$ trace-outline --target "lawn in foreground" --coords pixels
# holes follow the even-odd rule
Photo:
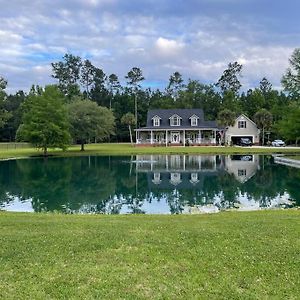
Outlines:
[[[211,147],[210,146],[190,147],[136,147],[126,143],[105,143],[101,144],[89,144],[85,146],[86,151],[80,151],[80,146],[76,145],[70,146],[66,152],[59,149],[49,149],[49,155],[60,156],[96,155],[125,155],[148,154],[239,154],[248,153],[246,154],[255,153],[267,154],[278,153],[300,153],[300,147],[295,149],[271,147],[269,148],[243,147],[219,147],[215,146]],[[8,149],[0,149],[0,159],[26,157],[42,155],[42,151],[34,148]]]
[[[210,215],[166,216],[144,215],[118,216],[68,215],[13,213],[0,212],[0,299],[46,299],[50,298],[79,299],[189,299],[193,298],[232,299],[260,299],[264,298],[289,299],[297,299],[300,293],[300,233],[300,210],[285,211],[231,212]]]

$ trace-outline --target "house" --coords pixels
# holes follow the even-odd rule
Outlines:
[[[204,114],[202,109],[157,109],[148,111],[146,127],[136,129],[136,145],[163,145],[167,146],[176,145],[180,145],[184,146],[189,145],[214,145],[218,144],[219,140],[218,134],[219,130],[216,121],[206,121],[204,118]]]
[[[229,145],[231,144],[235,145],[239,142],[241,138],[248,138],[251,140],[252,144],[258,145],[259,143],[259,139],[260,131],[255,123],[249,118],[246,115],[242,114],[236,118],[234,125],[227,128],[225,132],[225,143]]]

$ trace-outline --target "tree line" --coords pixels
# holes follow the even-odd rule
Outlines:
[[[122,84],[117,74],[105,74],[103,70],[93,65],[91,61],[71,54],[65,54],[61,61],[52,63],[52,77],[58,81],[55,85],[43,87],[33,85],[28,94],[21,90],[13,94],[6,94],[7,81],[0,76],[0,141],[28,141],[41,148],[46,152],[48,147],[58,147],[65,148],[69,143],[74,142],[80,143],[83,151],[86,142],[106,140],[113,142],[129,141],[128,126],[130,130],[130,138],[132,142],[132,127],[145,126],[148,109],[195,108],[202,108],[207,120],[218,120],[220,125],[225,127],[231,125],[237,115],[243,113],[255,121],[261,130],[261,140],[263,144],[267,143],[266,139],[282,138],[291,143],[297,143],[300,137],[300,48],[296,48],[289,60],[289,66],[282,76],[282,91],[275,90],[267,78],[263,77],[257,87],[243,91],[241,81],[243,66],[237,62],[230,62],[216,83],[207,84],[193,79],[184,80],[182,75],[177,71],[170,75],[168,83],[164,89],[153,89],[144,87],[143,83],[145,79],[142,70],[137,67],[133,67],[124,78],[126,83]]]

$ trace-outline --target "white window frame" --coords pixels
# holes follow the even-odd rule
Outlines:
[[[191,120],[191,126],[197,126],[198,124],[198,119],[196,117],[192,117]]]
[[[179,116],[175,115],[171,117],[170,120],[170,126],[181,126],[181,118]]]
[[[155,127],[159,127],[160,125],[160,118],[156,117],[154,118],[153,119],[153,126]]]
[[[238,123],[238,127],[239,129],[243,129],[247,128],[247,122],[244,120],[239,120]]]

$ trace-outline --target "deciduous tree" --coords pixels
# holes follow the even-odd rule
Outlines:
[[[85,100],[77,99],[77,100],[69,104],[68,107],[69,118],[71,126],[71,132],[73,139],[80,141],[81,147],[81,151],[84,151],[84,144],[92,139],[102,140],[110,135],[114,133],[114,129],[115,121],[112,111],[105,107],[98,106],[95,102],[89,100]]]
[[[17,139],[24,141],[29,142],[38,148],[42,148],[44,155],[46,157],[48,148],[60,148],[65,150],[69,144],[70,140],[69,127],[67,112],[64,105],[64,98],[63,96],[56,86],[46,86],[41,95],[31,95],[27,98],[22,107],[23,109],[22,123],[19,127],[17,133]]]

